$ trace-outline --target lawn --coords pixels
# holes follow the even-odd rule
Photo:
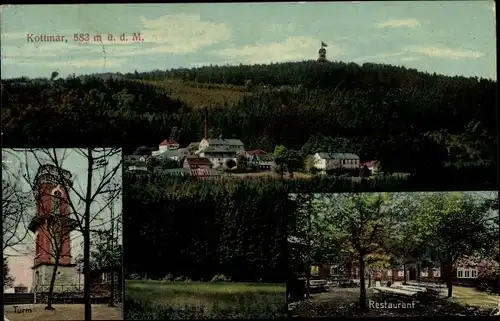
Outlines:
[[[14,306],[4,306],[4,312],[5,316],[9,321],[32,320],[48,321],[49,320],[84,320],[84,306],[81,304],[55,304],[52,306],[56,309],[52,311],[44,309],[46,305],[44,304],[25,304],[23,305],[19,305],[18,309],[25,309],[26,312],[22,313],[14,313]],[[105,305],[92,304],[92,320],[123,320],[122,307],[109,307]]]
[[[370,317],[391,317],[424,316],[488,316],[491,312],[498,304],[500,297],[492,294],[477,291],[473,288],[459,287],[453,287],[453,298],[447,298],[445,290],[441,295],[416,302],[414,308],[386,309],[367,309],[362,311],[358,308],[359,288],[333,288],[329,291],[325,293],[313,294],[312,299],[307,300],[294,304],[288,314],[292,317],[310,318],[319,317],[353,317],[357,316]],[[367,299],[376,302],[381,302],[381,299],[375,295],[372,288],[367,288]],[[404,302],[394,299],[386,299],[386,302]]]
[[[146,280],[126,280],[124,310],[124,318],[132,320],[195,319],[272,318],[286,317],[286,284],[280,284],[213,282],[173,282]]]

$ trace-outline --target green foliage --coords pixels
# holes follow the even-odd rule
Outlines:
[[[216,66],[132,74],[104,79],[98,75],[47,81],[20,79],[2,80],[2,117],[4,125],[4,146],[39,146],[53,142],[56,136],[60,146],[99,145],[124,146],[124,154],[131,154],[140,146],[156,146],[173,127],[179,127],[178,140],[182,147],[200,140],[203,135],[203,114],[199,107],[208,106],[210,131],[228,137],[238,137],[250,148],[260,148],[270,151],[278,145],[301,151],[301,156],[318,151],[349,151],[359,154],[362,160],[380,160],[386,172],[404,172],[418,174],[420,178],[412,183],[420,184],[433,179],[448,187],[467,183],[470,189],[473,179],[483,188],[485,182],[493,183],[496,172],[496,122],[493,116],[496,111],[496,82],[483,79],[432,75],[401,67],[371,64],[360,65],[331,62],[320,65],[312,61],[296,63],[225,67]],[[249,80],[264,85],[225,103],[218,99],[206,99],[193,105],[193,97],[203,97],[202,93],[194,92],[178,95],[162,88],[161,82],[176,82],[176,86],[240,86],[244,92]],[[199,88],[201,92],[210,90]]]
[[[140,146],[134,151],[134,155],[151,155],[151,148],[146,146]]]
[[[231,169],[235,167],[236,166],[236,162],[232,159],[228,159],[225,164],[227,167],[227,168]]]

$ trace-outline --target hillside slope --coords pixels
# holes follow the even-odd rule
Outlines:
[[[496,82],[484,79],[433,75],[399,67],[371,64],[321,63],[307,62],[227,67],[215,66],[123,75],[122,79],[92,77],[40,82],[31,82],[24,79],[2,80],[2,113],[4,129],[4,146],[26,146],[55,145],[54,136],[59,146],[76,146],[84,144],[122,146],[130,153],[140,146],[155,146],[177,128],[176,137],[183,147],[202,138],[204,125],[201,107],[209,106],[209,130],[211,136],[239,137],[248,148],[261,148],[271,152],[278,144],[299,151],[304,155],[320,150],[353,152],[359,154],[362,160],[379,159],[387,171],[438,174],[445,168],[464,169],[483,168],[492,180],[496,174]]]

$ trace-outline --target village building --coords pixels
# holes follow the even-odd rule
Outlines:
[[[17,284],[19,285],[14,286],[14,293],[27,293],[28,291],[28,287],[21,283]]]
[[[329,153],[319,152],[313,155],[313,165],[316,169],[321,171],[325,171],[344,168],[347,169],[360,169],[360,160],[359,156],[351,153]]]
[[[148,170],[149,169],[145,166],[140,166],[132,165],[127,167],[127,171],[135,171],[133,172],[140,171],[147,172]]]
[[[228,148],[222,147],[207,147],[197,151],[195,155],[209,159],[213,166],[213,168],[226,167],[229,160],[233,160],[236,165],[238,161],[238,156],[236,151]]]
[[[124,161],[129,162],[146,162],[149,157],[150,156],[144,155],[124,155]]]
[[[221,149],[233,152],[237,154],[241,154],[245,153],[244,144],[240,139],[223,139],[222,135],[217,139],[209,138],[205,138],[200,141],[198,151],[199,152],[209,147],[217,149]]]
[[[420,270],[420,277],[416,277],[418,272],[415,266],[402,267],[391,269],[368,269],[364,272],[370,275],[371,281],[389,281],[394,282],[408,281],[412,281],[416,280],[434,282],[445,282],[446,278],[446,267],[444,265],[436,267],[422,267]],[[358,262],[353,261],[343,264],[316,264],[311,269],[311,275],[316,278],[337,280],[341,279],[346,280],[360,279],[360,272]],[[465,266],[460,263],[455,264],[452,270],[452,279],[454,284],[476,285],[478,278],[483,268],[484,270],[487,263],[479,261],[475,266]],[[366,282],[368,282],[368,275],[366,275]]]
[[[187,170],[194,169],[212,169],[213,166],[211,161],[207,158],[206,157],[192,156],[188,156],[184,159],[183,168]]]
[[[370,171],[372,175],[377,173],[379,170],[379,162],[372,160],[372,161],[361,163],[360,162],[360,167],[364,167],[366,166]]]
[[[256,167],[260,169],[261,170],[273,170],[277,167],[276,166],[275,158],[273,154],[269,154],[263,151],[263,150],[257,149],[259,150],[252,150],[246,151],[246,153],[248,160],[248,165]]]
[[[188,153],[187,148],[181,148],[178,142],[172,139],[166,139],[159,144],[159,149],[152,152],[152,156],[166,158],[175,161],[179,161],[189,154]]]

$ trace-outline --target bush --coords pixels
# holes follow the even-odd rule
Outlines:
[[[211,282],[230,282],[231,280],[231,278],[226,276],[222,274],[218,274],[216,275],[212,278]]]
[[[165,282],[169,282],[173,280],[174,280],[175,276],[172,274],[170,273],[166,275],[166,276],[161,280]]]
[[[139,280],[143,278],[138,274],[136,273],[133,273],[129,275],[128,278],[128,279],[135,280]]]
[[[180,282],[185,281],[185,277],[183,276],[177,276],[179,277],[175,277],[173,281],[178,282]]]

